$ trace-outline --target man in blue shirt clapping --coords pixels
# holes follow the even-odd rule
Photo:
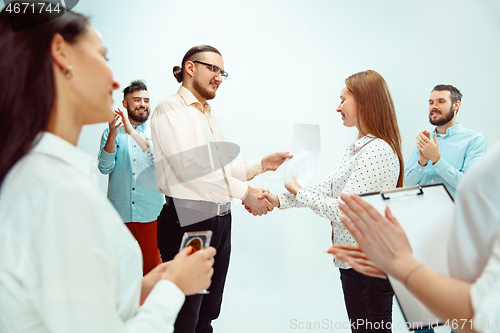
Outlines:
[[[148,119],[150,112],[150,101],[146,85],[141,81],[134,81],[123,90],[124,95],[123,106],[127,109],[128,117],[120,110],[115,110],[116,116],[102,135],[100,149],[98,156],[99,162],[98,169],[104,174],[109,174],[108,197],[139,244],[143,254],[143,271],[144,275],[162,262],[157,246],[157,224],[156,219],[164,204],[164,196],[156,189],[156,179],[154,165],[154,153]]]
[[[416,147],[405,169],[404,185],[425,185],[443,183],[453,198],[457,186],[465,171],[486,153],[486,137],[479,132],[465,128],[461,123],[457,123],[456,117],[461,104],[462,95],[458,89],[451,85],[437,85],[431,93],[429,100],[429,120],[432,125],[436,126],[433,132],[423,131],[416,138]]]

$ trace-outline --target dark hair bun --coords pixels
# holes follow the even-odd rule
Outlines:
[[[180,84],[183,80],[182,70],[180,66],[174,66],[173,69],[173,74],[176,79]]]

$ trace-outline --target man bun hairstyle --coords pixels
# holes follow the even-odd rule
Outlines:
[[[180,84],[183,80],[182,68],[179,66],[174,66],[173,70],[173,74],[176,79]]]
[[[173,74],[179,83],[183,83],[184,67],[186,62],[189,61],[196,60],[196,54],[204,52],[213,52],[218,54],[221,55],[221,53],[215,48],[211,46],[207,45],[199,45],[193,47],[189,50],[187,52],[183,58],[182,61],[182,67],[180,66],[174,66],[173,69]]]
[[[130,85],[123,89],[124,97],[124,99],[126,99],[128,94],[129,94],[136,91],[140,91],[144,90],[147,91],[147,87],[145,83],[141,80],[135,80],[131,82]]]

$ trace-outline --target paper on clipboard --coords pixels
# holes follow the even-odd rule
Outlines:
[[[292,159],[285,161],[277,170],[274,174],[275,177],[283,181],[283,182],[291,180],[293,175],[297,176],[299,184],[305,186],[312,179],[319,160],[321,147],[319,125],[311,124],[296,123],[294,127],[294,132],[291,147],[289,151],[295,156]]]
[[[445,275],[449,275],[447,256],[448,251],[447,246],[453,218],[454,206],[453,201],[443,184],[438,184],[418,187],[403,188],[379,193],[360,195],[383,215],[387,204],[390,208],[391,212],[397,219],[405,231],[411,246],[415,258],[434,270]],[[401,282],[389,277],[392,286],[401,309],[410,329],[423,329],[440,324],[439,318],[423,305]]]

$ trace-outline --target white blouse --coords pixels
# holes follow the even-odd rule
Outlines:
[[[361,194],[396,188],[400,170],[399,159],[387,142],[369,135],[359,139],[348,147],[340,162],[326,179],[318,184],[300,190],[295,197],[292,193],[284,193],[279,195],[280,209],[285,209],[297,207],[307,207],[311,209],[318,215],[331,221],[333,229],[333,244],[355,244],[355,241],[340,221],[339,216],[343,214],[339,207],[340,193],[346,193]],[[343,262],[334,258],[335,266],[341,268],[350,268]]]
[[[500,144],[496,144],[481,160],[470,168],[459,183],[457,191],[455,217],[450,236],[448,248],[448,261],[451,276],[473,283],[470,291],[471,303],[474,311],[473,328],[478,332],[498,332],[500,327],[500,205],[500,175],[498,168],[500,161]]]
[[[113,207],[95,183],[97,161],[62,139],[49,133],[44,133],[40,141],[31,152],[17,163],[10,171],[0,189],[0,332],[50,332],[54,333],[105,332],[172,332],[176,316],[184,301],[184,294],[170,281],[159,281],[143,305],[139,308],[142,273],[141,251],[139,247]]]

